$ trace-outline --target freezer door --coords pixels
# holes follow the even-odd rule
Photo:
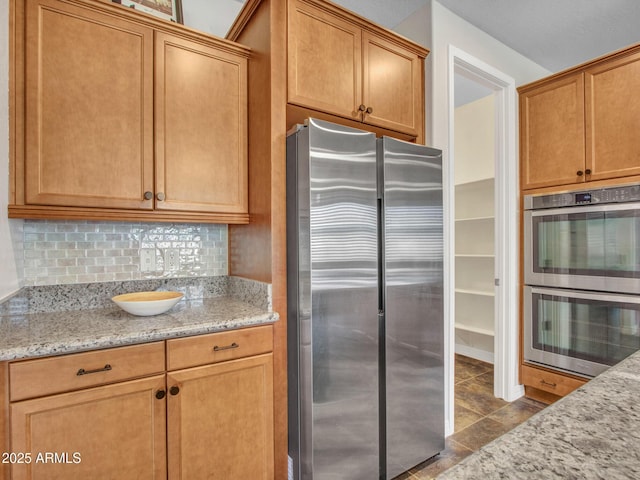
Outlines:
[[[443,287],[443,215],[442,192],[442,160],[441,151],[384,137],[378,141],[380,191],[382,198],[383,236],[384,322],[386,397],[386,478],[390,479],[444,450]]]
[[[298,347],[296,360],[298,364],[298,378],[290,378],[298,387],[298,400],[294,407],[299,410],[299,448],[290,448],[299,458],[300,479],[328,480],[333,479],[366,480],[379,479],[378,337],[378,300],[376,156],[376,140],[373,134],[316,120],[310,119],[307,127],[302,129],[297,158],[296,190],[301,210],[288,226],[297,225],[296,239],[289,237],[290,263],[293,255],[297,264],[297,291],[288,290],[297,297],[297,319],[289,316],[288,323],[296,322]],[[288,172],[288,181],[293,181],[291,168]]]

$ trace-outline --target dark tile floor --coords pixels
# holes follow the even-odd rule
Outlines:
[[[544,408],[544,404],[523,397],[513,402],[509,403],[493,396],[493,365],[461,355],[456,355],[455,364],[455,419],[454,434],[446,439],[444,451],[436,457],[415,467],[394,480],[425,480],[432,479],[487,443],[510,430]]]

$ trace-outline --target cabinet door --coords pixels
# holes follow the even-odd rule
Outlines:
[[[11,423],[11,452],[31,452],[31,464],[13,464],[12,480],[36,479],[45,480],[90,479],[95,480],[125,478],[148,479],[166,479],[166,399],[156,399],[156,392],[165,388],[164,374],[153,377],[47,397],[13,403],[10,407]]]
[[[363,103],[367,109],[364,115],[364,122],[417,136],[422,125],[424,102],[423,63],[417,55],[393,43],[368,32],[363,32]]]
[[[151,29],[89,9],[53,0],[26,0],[26,138],[25,185],[26,204],[151,209],[154,202],[144,199],[144,192],[153,190],[153,37]]]
[[[520,94],[521,164],[522,188],[526,189],[583,182],[585,178],[584,93],[584,84],[583,73],[578,73],[543,85]]]
[[[171,393],[171,387],[178,387],[179,391],[168,398],[168,436],[169,480],[185,480],[202,478],[223,480],[234,479],[273,479],[273,371],[272,353],[248,358],[172,372],[167,374],[167,384]]]
[[[247,116],[247,59],[231,53],[176,37],[156,32],[156,209],[162,209],[226,213],[248,213]]]
[[[634,175],[640,175],[640,137],[638,133],[640,126],[640,65],[640,52],[610,61],[589,69],[585,72],[586,96],[587,168],[592,169],[590,179],[594,180]]]
[[[362,119],[359,107],[362,102],[361,74],[362,70],[361,49],[361,31],[359,27],[327,12],[299,2],[291,2],[289,12],[288,49],[288,102],[309,108],[357,120]]]

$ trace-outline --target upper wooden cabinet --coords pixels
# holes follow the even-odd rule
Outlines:
[[[247,60],[235,54],[157,31],[156,36],[155,76],[156,170],[156,209],[244,214],[248,212],[247,173]]]
[[[636,175],[640,175],[640,139],[635,135],[640,117],[640,100],[635,93],[640,89],[640,47],[635,47],[520,88],[520,128],[522,189],[528,189],[564,185]]]
[[[317,0],[290,0],[288,16],[288,103],[415,136],[424,128],[424,58],[429,54],[427,50],[330,3]]]
[[[144,192],[153,190],[153,29],[119,18],[111,18],[103,13],[55,0],[26,1],[25,90],[26,109],[25,140],[25,204],[153,209],[153,200],[144,200]]]
[[[584,82],[582,72],[543,85],[530,91],[521,91],[520,98],[521,157],[523,188],[532,188],[574,183],[580,180],[576,172],[585,170],[584,96]]]
[[[640,137],[637,132],[640,126],[640,50],[638,46],[632,54],[620,58],[615,57],[608,61],[589,68],[585,72],[587,166],[591,171],[591,180],[595,180],[632,175],[640,175]]]
[[[83,0],[28,0],[14,3],[16,18],[14,36],[16,77],[12,90],[14,130],[10,216],[30,218],[73,218],[240,223],[248,222],[247,163],[247,74],[248,48],[198,33],[113,4]]]

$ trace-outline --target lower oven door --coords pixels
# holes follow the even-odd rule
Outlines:
[[[588,377],[595,376],[623,359],[640,348],[640,296],[627,295],[525,286],[524,291],[524,362],[534,363]]]

